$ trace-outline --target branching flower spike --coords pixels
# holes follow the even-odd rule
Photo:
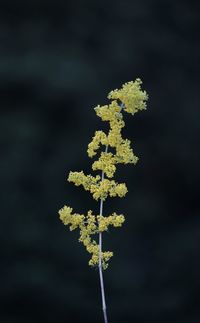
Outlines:
[[[89,157],[92,158],[96,155],[98,150],[103,148],[99,158],[92,163],[92,171],[100,171],[101,176],[85,175],[83,171],[77,172],[69,172],[68,181],[73,183],[77,186],[82,186],[85,190],[90,192],[95,200],[100,201],[100,207],[99,214],[95,214],[90,210],[85,214],[74,213],[72,207],[66,206],[59,210],[59,216],[64,225],[69,225],[70,230],[79,229],[79,240],[85,247],[91,257],[89,261],[89,266],[99,266],[99,271],[104,321],[106,323],[108,322],[106,308],[104,286],[102,269],[107,269],[109,260],[114,254],[110,251],[102,251],[102,233],[107,231],[109,227],[121,227],[125,219],[123,214],[111,213],[113,214],[103,215],[103,204],[107,197],[124,197],[128,191],[125,183],[118,183],[113,178],[118,164],[127,164],[129,163],[136,164],[138,160],[132,149],[130,140],[122,138],[122,129],[125,125],[123,118],[123,113],[128,113],[133,115],[140,110],[146,109],[146,102],[148,98],[146,91],[142,91],[141,86],[142,82],[140,79],[123,84],[121,89],[117,89],[108,93],[108,99],[110,99],[110,104],[102,106],[98,105],[94,109],[97,115],[101,120],[109,123],[110,128],[107,134],[100,130],[96,131],[91,141],[88,146],[87,152]],[[98,242],[94,237],[98,235]]]

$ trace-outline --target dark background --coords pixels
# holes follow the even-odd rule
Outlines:
[[[195,323],[200,321],[200,247],[199,182],[200,177],[199,164],[199,46],[200,8],[199,1],[126,0],[122,1],[106,0],[43,1],[35,0],[0,0],[0,80],[1,204],[0,229],[1,248],[0,265],[0,323],[70,322],[79,323],[103,323],[98,272],[87,265],[89,257],[81,244],[77,241],[78,233],[69,231],[59,220],[57,212],[65,204],[72,206],[75,212],[86,212],[89,208],[98,213],[98,205],[87,192],[67,182],[66,178],[70,170],[90,172],[91,161],[86,154],[87,145],[96,130],[105,126],[92,110],[96,105],[107,103],[107,93],[125,82],[140,77],[144,82],[143,87],[149,94],[148,110],[134,116],[126,115],[126,127],[123,134],[133,141],[134,152],[141,158],[136,166],[120,166],[116,178],[127,183],[129,193],[125,199],[111,199],[105,203],[105,212],[123,212],[127,217],[123,227],[104,235],[105,250],[113,250],[115,254],[105,275],[106,294],[110,323],[151,323]]]

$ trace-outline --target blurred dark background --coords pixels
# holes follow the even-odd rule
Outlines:
[[[104,236],[105,250],[113,250],[115,254],[105,275],[106,295],[110,323],[132,322],[137,323],[195,323],[200,321],[200,273],[199,160],[199,49],[200,1],[170,0],[126,0],[122,1],[106,0],[43,1],[35,0],[0,0],[0,79],[1,205],[0,230],[1,249],[0,282],[0,323],[66,322],[83,323],[103,323],[98,272],[87,265],[89,257],[84,248],[77,240],[78,232],[70,232],[59,220],[57,212],[65,204],[72,206],[76,212],[86,212],[89,208],[98,213],[98,205],[87,192],[67,182],[66,178],[70,170],[90,172],[91,163],[86,154],[87,145],[96,130],[105,126],[96,116],[93,109],[98,104],[107,104],[106,93],[139,76],[143,81],[143,87],[149,94],[148,110],[133,116],[125,115],[126,125],[123,134],[133,141],[134,152],[141,158],[136,166],[120,166],[116,178],[127,183],[130,192],[125,199],[110,199],[105,205],[105,212],[123,212],[126,216],[126,222],[122,228],[112,230]]]

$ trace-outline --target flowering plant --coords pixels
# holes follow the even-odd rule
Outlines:
[[[100,130],[96,131],[91,141],[88,146],[87,152],[89,157],[93,158],[102,145],[105,149],[100,153],[100,157],[92,163],[92,171],[100,171],[101,175],[91,176],[93,175],[85,175],[83,171],[76,172],[69,172],[68,181],[73,183],[77,186],[82,186],[85,190],[90,192],[95,200],[100,201],[100,207],[99,214],[95,215],[90,209],[86,215],[82,214],[74,213],[72,207],[66,206],[59,210],[59,216],[64,225],[69,225],[70,230],[79,229],[80,236],[79,240],[85,247],[87,251],[91,256],[89,263],[90,266],[98,266],[99,270],[102,300],[102,304],[104,317],[104,322],[108,323],[106,308],[104,286],[102,269],[107,269],[109,260],[114,254],[110,251],[102,251],[102,233],[108,230],[109,226],[117,227],[121,227],[125,219],[124,215],[115,213],[108,215],[103,215],[103,204],[107,197],[124,197],[128,191],[125,183],[118,183],[113,178],[118,164],[127,164],[129,163],[136,164],[138,160],[131,147],[131,141],[122,137],[122,129],[125,125],[123,118],[123,113],[128,113],[133,115],[140,110],[146,109],[146,102],[148,98],[146,91],[142,91],[141,86],[142,82],[140,79],[123,84],[121,89],[117,89],[109,93],[107,98],[111,100],[110,104],[102,106],[98,105],[94,109],[98,117],[105,121],[109,122],[110,130],[106,133]],[[98,234],[98,241],[94,238]]]

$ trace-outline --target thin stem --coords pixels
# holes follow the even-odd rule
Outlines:
[[[104,323],[108,323],[106,307],[105,292],[104,288],[104,284],[102,268],[102,232],[99,232],[99,266],[98,264],[99,270],[100,285],[101,289],[102,304],[102,308],[104,317]],[[103,199],[101,199],[100,202],[100,218],[103,214]],[[101,181],[105,180],[104,179],[104,172],[102,171],[101,177]],[[105,152],[107,152],[108,148],[108,146],[106,146]]]
[[[100,284],[101,290],[102,302],[102,306],[104,318],[104,323],[108,323],[106,307],[105,292],[104,288],[104,284],[102,268],[102,232],[99,232],[99,266],[98,264],[99,270]],[[103,216],[103,199],[101,199],[100,202],[100,217]],[[122,102],[120,105],[120,113],[125,106]],[[102,171],[101,177],[101,181],[105,180],[104,179],[104,171]],[[108,150],[108,145],[106,145],[105,152],[106,154]]]
[[[104,288],[104,284],[102,268],[102,232],[99,232],[99,269],[100,284],[101,290],[102,302],[102,306],[104,318],[104,323],[108,323],[106,307],[105,292]],[[103,214],[103,199],[101,199],[100,202],[100,218]],[[122,102],[120,105],[120,113],[125,106]],[[101,177],[101,181],[105,180],[104,179],[104,171],[102,171]],[[106,145],[105,152],[106,154],[108,150],[108,145]]]

